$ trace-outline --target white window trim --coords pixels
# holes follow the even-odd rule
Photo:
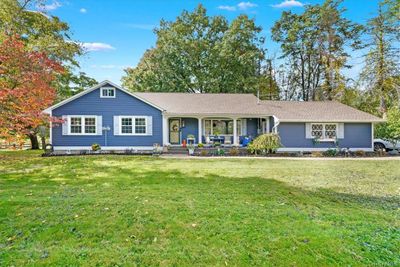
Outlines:
[[[312,132],[312,126],[314,125],[318,125],[322,124],[323,126],[323,134],[324,138],[317,139],[320,142],[335,142],[338,138],[339,124],[337,123],[331,123],[327,122],[329,123],[311,123],[311,127],[310,131]],[[328,125],[326,124],[332,125],[336,125],[336,138],[325,138],[325,125]],[[312,136],[311,132],[310,135]],[[313,138],[316,139],[314,136]]]
[[[75,135],[80,136],[85,135],[89,135],[94,136],[92,135],[97,135],[97,115],[69,115],[68,118],[68,135]],[[71,133],[71,118],[81,118],[81,133]],[[94,118],[95,120],[95,132],[93,133],[85,133],[85,118]]]
[[[146,116],[119,116],[119,135],[130,136],[144,136],[148,135],[147,130],[148,121]],[[132,119],[132,133],[123,133],[122,130],[122,119],[125,119],[128,118]],[[135,133],[136,119],[144,119],[145,121],[145,126],[144,124],[145,129],[145,133]]]
[[[113,87],[101,87],[100,90],[100,97],[103,98],[115,98],[116,96],[116,89]],[[103,90],[113,90],[114,92],[114,96],[107,96],[103,95]]]

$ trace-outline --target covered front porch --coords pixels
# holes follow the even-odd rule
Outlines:
[[[184,144],[203,144],[206,146],[212,146],[218,144],[222,146],[245,146],[253,139],[259,135],[264,133],[268,133],[272,131],[274,121],[272,117],[259,117],[237,116],[238,117],[224,116],[194,117],[176,116],[165,117],[165,115],[163,122],[163,142],[164,146],[170,145],[173,146],[181,146]]]

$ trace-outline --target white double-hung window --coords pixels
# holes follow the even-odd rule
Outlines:
[[[148,135],[148,117],[146,116],[141,117],[139,116],[119,116],[119,135]]]
[[[102,116],[90,115],[68,115],[63,117],[64,123],[62,124],[63,130],[62,128],[63,135],[101,135],[102,129]]]
[[[307,123],[306,126],[306,137],[309,139],[315,139],[321,141],[334,141],[339,138],[344,138],[344,133],[343,124],[341,123]]]
[[[115,88],[111,87],[104,87],[100,88],[100,97],[103,98],[115,98],[116,93]]]

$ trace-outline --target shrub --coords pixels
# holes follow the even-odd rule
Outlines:
[[[199,145],[198,143],[198,148],[203,148],[204,146],[204,144],[200,143]]]
[[[355,150],[355,155],[359,157],[365,157],[366,156],[366,152],[362,150],[357,150],[356,152]]]
[[[239,149],[237,148],[231,148],[229,151],[229,155],[232,156],[238,156],[239,154]]]
[[[91,147],[93,151],[97,151],[101,149],[100,145],[96,143],[95,143],[91,145]]]
[[[216,147],[218,147],[222,144],[219,142],[214,142],[213,146]]]
[[[223,149],[219,149],[221,150],[218,150],[218,155],[220,156],[224,156],[225,155],[225,151]]]
[[[319,151],[313,151],[311,154],[312,157],[323,157],[323,153]]]
[[[336,149],[328,149],[328,150],[324,152],[324,156],[325,155],[329,157],[334,157],[338,155],[339,151]]]
[[[200,156],[207,156],[208,155],[208,151],[206,150],[201,150],[200,152]]]
[[[259,136],[250,143],[248,147],[249,152],[254,154],[258,154],[275,153],[277,149],[281,147],[281,144],[279,135],[271,133],[267,133],[269,134],[264,134]]]

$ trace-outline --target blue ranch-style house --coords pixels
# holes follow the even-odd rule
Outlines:
[[[184,143],[205,144],[219,142],[227,146],[231,145],[238,146],[245,145],[246,141],[264,133],[278,132],[283,146],[278,151],[323,151],[337,146],[354,150],[373,151],[373,124],[383,121],[380,118],[334,101],[315,102],[277,101],[261,101],[253,94],[205,94],[183,93],[136,93],[130,92],[111,82],[105,81],[44,110],[52,116],[62,118],[65,123],[54,125],[50,130],[50,141],[55,150],[79,150],[90,149],[91,145],[96,143],[106,150],[152,150],[155,144],[166,146],[180,146]]]

